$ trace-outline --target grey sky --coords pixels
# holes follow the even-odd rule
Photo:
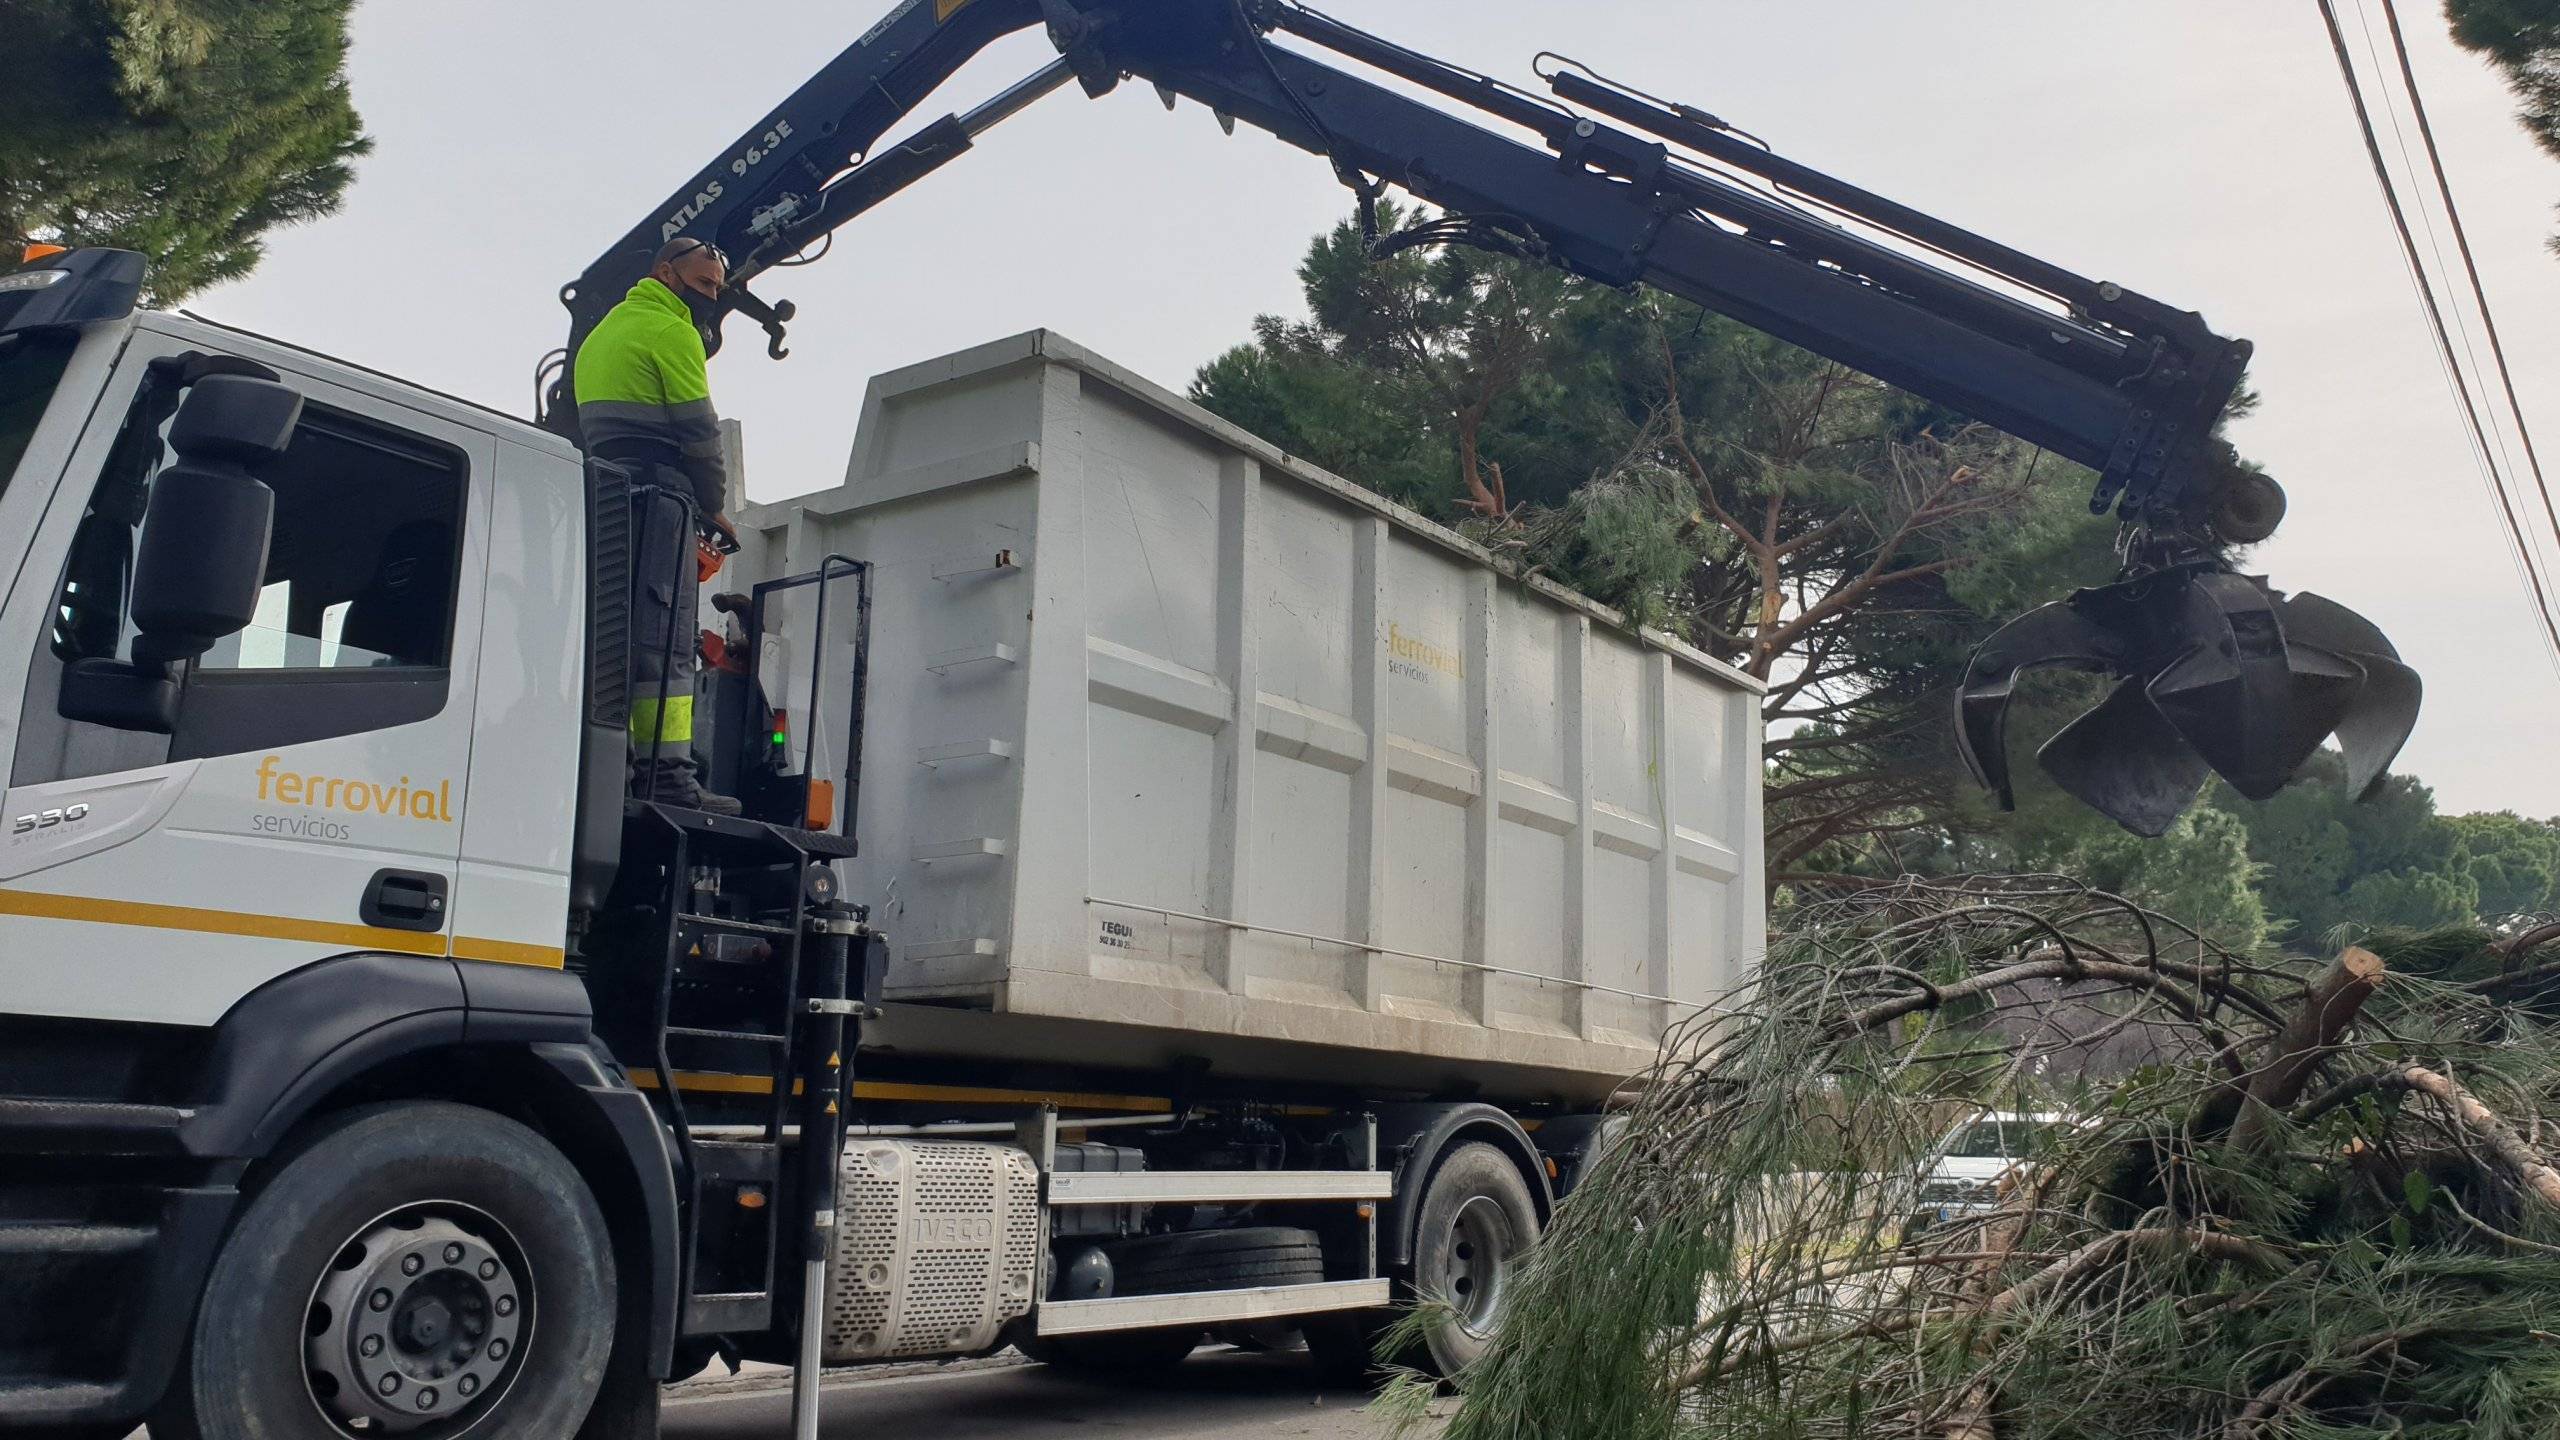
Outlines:
[[[2560,814],[2559,695],[2401,269],[2313,7],[2304,0],[1551,0],[1329,0],[1332,12],[1421,49],[1527,83],[1533,53],[1559,49],[1629,82],[1713,109],[1792,156],[2059,262],[2200,310],[2222,331],[2255,339],[2262,407],[2236,438],[2290,487],[2293,517],[2260,561],[2281,588],[2318,590],[2372,615],[2428,680],[2428,711],[2400,766],[2434,784],[2445,807]],[[281,238],[258,276],[201,297],[192,308],[521,412],[529,409],[531,366],[564,332],[555,289],[891,3],[770,3],[748,12],[670,0],[577,3],[366,4],[355,19],[354,93],[376,144],[340,217]],[[748,326],[712,372],[722,410],[746,421],[753,495],[769,500],[839,480],[863,382],[876,371],[1044,324],[1176,388],[1261,312],[1298,309],[1293,267],[1308,237],[1348,209],[1324,165],[1248,131],[1228,140],[1197,106],[1167,117],[1144,85],[1096,103],[1066,91],[989,136],[976,153],[842,233],[828,260],[758,285],[801,306],[792,361],[769,363]],[[2531,415],[2560,459],[2560,265],[2546,250],[2560,167],[2526,140],[2495,77],[2449,44],[2432,0],[2402,0],[2421,78]],[[960,109],[1042,62],[1045,46],[1026,35],[961,74],[940,109]]]

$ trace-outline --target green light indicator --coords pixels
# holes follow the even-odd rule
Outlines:
[[[787,744],[787,732],[780,730],[774,732],[772,739],[774,744],[781,745]]]

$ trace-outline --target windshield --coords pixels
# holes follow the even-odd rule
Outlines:
[[[23,334],[0,337],[0,487],[5,487],[26,450],[76,347],[76,336],[46,334]]]
[[[1959,1130],[1945,1152],[1950,1158],[2021,1158],[2050,1147],[2060,1126],[2052,1122],[2012,1120],[1974,1122]]]

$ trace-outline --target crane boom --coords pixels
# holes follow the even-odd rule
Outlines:
[[[2250,346],[2215,334],[2200,316],[2055,267],[1741,142],[1690,107],[1667,106],[1569,68],[1551,75],[1555,101],[1428,58],[1294,4],[1144,0],[1107,7],[1061,0],[909,0],[770,112],[564,288],[574,348],[669,239],[688,234],[718,244],[746,283],[965,152],[985,130],[1073,76],[1098,97],[1130,74],[1325,158],[1354,186],[1391,185],[1473,223],[1440,234],[1524,250],[1603,284],[1650,284],[1982,420],[2099,472],[2094,508],[2156,522],[2197,510],[2205,444],[2236,386]],[[883,152],[870,149],[961,66],[999,39],[1045,21],[1064,58],[975,111],[934,120]],[[1419,86],[1536,138],[1534,144],[1278,43],[1274,31]],[[780,320],[744,286],[733,303],[780,339]],[[1869,227],[1863,235],[1790,198],[1791,191]],[[1710,169],[1701,158],[1773,181],[1766,191]]]
[[[762,301],[746,285],[969,149],[981,133],[1072,79],[1097,98],[1132,76],[1325,159],[1357,196],[1376,250],[1449,242],[1530,256],[1605,285],[1651,285],[1961,412],[2096,471],[2090,509],[2125,523],[2127,569],[2116,586],[2078,596],[1978,655],[1959,709],[1959,744],[1979,780],[2009,798],[1998,720],[2017,671],[2052,664],[2119,674],[2141,690],[2172,671],[2178,695],[2136,695],[2100,710],[2118,728],[2045,755],[2064,786],[2134,829],[2157,833],[2215,769],[2251,793],[2283,783],[2331,731],[2355,737],[2354,774],[2386,764],[2415,718],[2415,676],[2392,676],[2388,714],[2373,715],[2366,678],[2399,662],[2366,621],[2340,628],[2341,608],[2293,606],[2258,582],[2226,586],[2228,546],[2266,538],[2283,506],[2274,482],[2222,463],[2214,432],[2237,390],[2252,347],[2217,333],[2197,314],[2038,259],[1765,150],[1700,109],[1650,97],[1563,60],[1542,71],[1552,95],[1539,95],[1397,45],[1286,0],[905,0],[562,290],[573,321],[549,421],[573,436],[564,363],[667,239],[707,239],[733,259],[727,305],[761,324],[778,359],[794,306]],[[883,150],[880,140],[975,54],[1038,23],[1060,58],[972,111],[932,120]],[[1390,185],[1440,209],[1443,219],[1378,237],[1374,201]],[[2298,643],[2256,632],[2291,625]]]

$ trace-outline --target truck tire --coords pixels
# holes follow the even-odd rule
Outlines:
[[[424,1102],[365,1106],[333,1117],[287,1156],[248,1202],[212,1266],[177,1378],[150,1426],[154,1440],[341,1440],[353,1433],[413,1440],[560,1440],[576,1431],[596,1397],[613,1337],[616,1285],[606,1224],[576,1169],[546,1140],[517,1122],[459,1104]]]
[[[1314,1232],[1290,1227],[1256,1227],[1146,1237],[1109,1246],[1114,1272],[1113,1294],[1134,1296],[1314,1283],[1325,1279],[1321,1240]],[[1061,1369],[1121,1378],[1169,1368],[1185,1359],[1198,1344],[1201,1331],[1176,1329],[1028,1339],[1019,1346],[1031,1358]]]
[[[1457,1147],[1438,1163],[1427,1182],[1418,1219],[1414,1251],[1414,1289],[1421,1302],[1444,1308],[1423,1335],[1423,1358],[1435,1374],[1452,1379],[1482,1356],[1489,1347],[1526,1254],[1539,1234],[1538,1214],[1527,1183],[1509,1156],[1490,1143],[1474,1142]]]
[[[1115,1295],[1146,1295],[1319,1283],[1325,1278],[1321,1239],[1312,1231],[1288,1227],[1254,1227],[1241,1229],[1182,1233],[1142,1238],[1110,1247]]]

